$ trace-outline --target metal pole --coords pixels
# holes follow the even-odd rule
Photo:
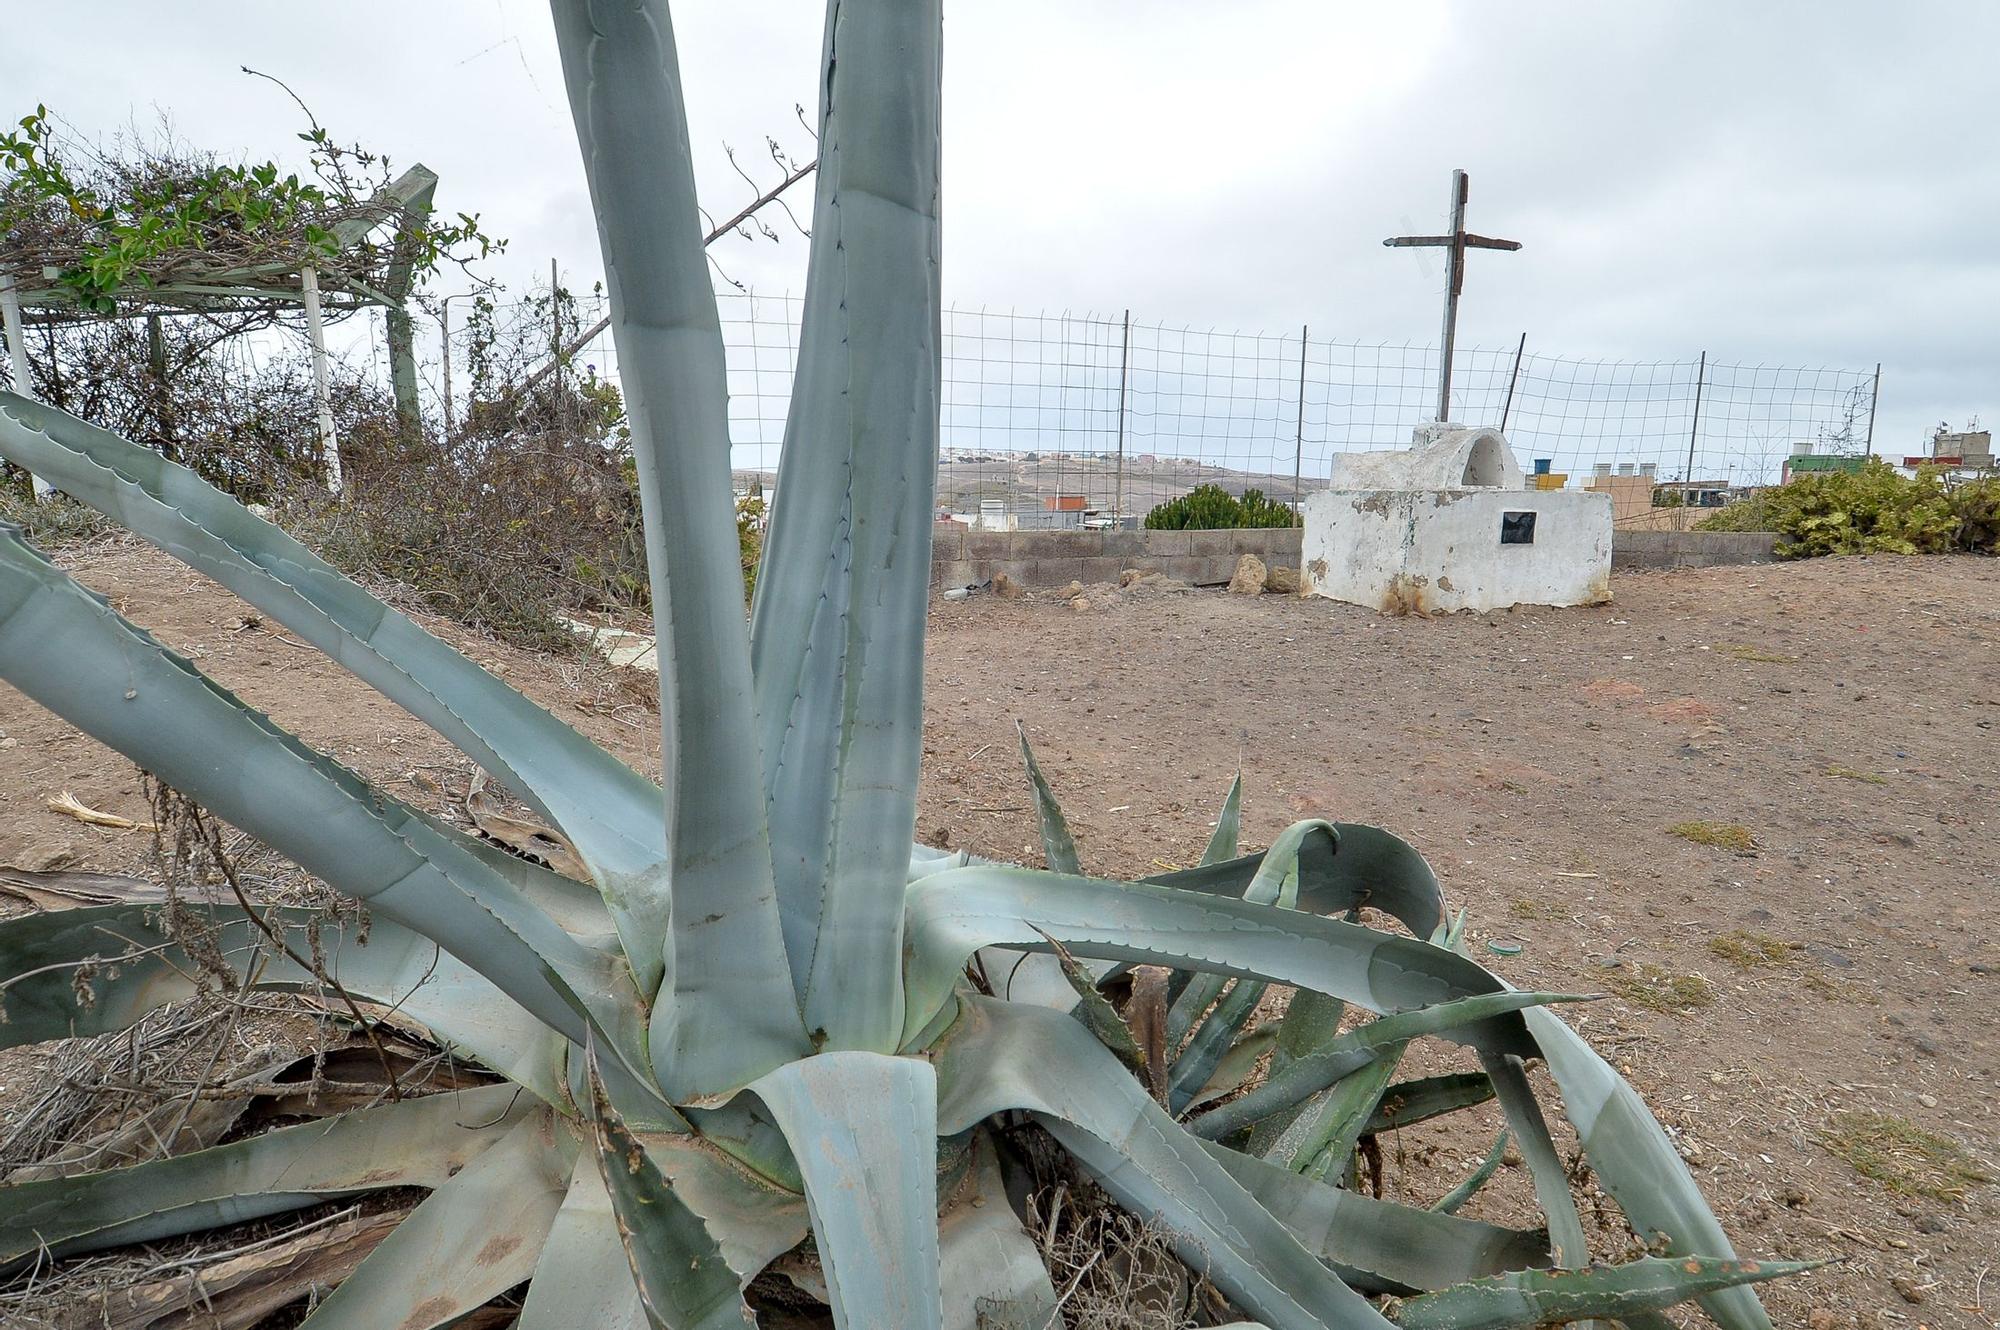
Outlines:
[[[34,401],[34,394],[26,347],[20,304],[14,278],[10,275],[0,274],[0,323],[4,323],[4,335],[9,361],[13,392]],[[37,500],[46,499],[54,493],[53,487],[30,473],[31,492]]]
[[[1503,408],[1503,414],[1498,431],[1504,435],[1511,412],[1511,404],[1514,398],[1525,345],[1525,330],[1518,341],[1507,394]]]
[[[331,408],[329,378],[318,282],[315,270],[309,266],[301,271],[302,295],[311,350],[319,443],[326,472],[329,491],[338,496],[343,486],[341,463]]]
[[[1113,521],[1121,524],[1124,513],[1124,482],[1126,426],[1126,403],[1129,379],[1129,365],[1131,341],[1131,318],[1129,308],[1124,311],[1117,421],[1117,464]]]
[[[1468,176],[1464,170],[1454,170],[1450,222],[1451,243],[1447,249],[1447,286],[1441,347],[1439,395],[1436,418],[1442,424],[1450,419],[1450,389],[1454,354],[1456,317],[1459,297],[1462,289],[1464,249],[1464,219],[1469,190]]]
[[[1691,485],[1695,463],[1701,404],[1705,379],[1705,365],[1706,355],[1704,350],[1700,356],[1690,431],[1690,441],[1686,469],[1683,476],[1683,492],[1681,510],[1677,524],[1678,530],[1685,531],[1687,526],[1687,508],[1691,505],[1692,493]]]
[[[1882,366],[1879,361],[1875,369],[1871,391],[1870,408],[1864,456],[1872,458],[1872,442],[1879,396]]]
[[[1307,348],[1309,333],[1309,325],[1302,325],[1298,385],[1298,404],[1295,431],[1295,457],[1293,501],[1295,510],[1302,514],[1301,474],[1302,470],[1303,421],[1305,400]]]

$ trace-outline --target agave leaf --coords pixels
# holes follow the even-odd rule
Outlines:
[[[1364,1129],[1364,1134],[1378,1134],[1407,1127],[1487,1102],[1493,1098],[1494,1090],[1489,1078],[1483,1072],[1451,1073],[1405,1081],[1388,1087]]]
[[[1194,1036],[1173,1064],[1169,1085],[1169,1109],[1177,1114],[1185,1110],[1209,1083],[1221,1061],[1234,1045],[1237,1036],[1255,1012],[1268,986],[1260,982],[1239,979],[1197,1029]]]
[[[566,0],[553,6],[558,44],[598,225],[643,511],[659,656],[671,918],[663,988],[652,1017],[651,1044],[656,1073],[677,1102],[726,1093],[806,1049],[779,924],[734,523],[723,344],[702,241],[672,25],[665,0]]]
[[[327,1199],[396,1186],[439,1187],[524,1120],[548,1113],[516,1086],[497,1085],[380,1105],[169,1158],[99,1173],[0,1186],[0,1264],[16,1261],[46,1247],[63,1256],[167,1237],[298,1209]]]
[[[125,620],[22,542],[11,528],[0,528],[0,676],[55,712],[371,909],[440,943],[552,1028],[580,1042],[589,1023],[626,1036],[619,1046],[631,1049],[640,1007],[628,973],[610,957],[582,946],[521,897],[510,883],[419,815],[289,735]]]
[[[1549,1225],[1554,1265],[1576,1270],[1590,1263],[1588,1245],[1569,1185],[1568,1175],[1559,1156],[1520,1060],[1512,1055],[1481,1055],[1482,1064],[1493,1084],[1509,1128],[1530,1171],[1537,1198]]]
[[[564,1197],[579,1145],[568,1127],[545,1112],[528,1116],[420,1203],[301,1324],[310,1330],[372,1330],[394,1316],[399,1330],[430,1330],[456,1320],[531,1276]]]
[[[804,1175],[806,1199],[837,1327],[889,1327],[938,1330],[941,1314],[937,1204],[938,1081],[931,1063],[912,1058],[852,1051],[827,1053],[788,1064],[763,1077],[750,1088],[778,1120]],[[1089,1034],[1069,1019],[1051,1011],[1050,1017],[1096,1048]]]
[[[939,1221],[943,1330],[1047,1330],[1058,1322],[1058,1299],[1042,1257],[1008,1200],[991,1139],[982,1132],[974,1134],[972,1166]]]
[[[1544,1004],[1584,1000],[1568,995],[1511,991],[1441,1001],[1433,1005],[1389,1015],[1351,1030],[1321,1048],[1298,1059],[1244,1095],[1214,1109],[1191,1122],[1189,1130],[1207,1139],[1220,1140],[1355,1073],[1390,1047],[1420,1036],[1449,1034],[1505,1014]]]
[[[1579,1321],[1589,1317],[1624,1318],[1659,1310],[1693,1298],[1814,1269],[1818,1262],[1763,1262],[1688,1258],[1679,1260],[1648,1257],[1619,1265],[1576,1271],[1515,1271],[1409,1299],[1398,1310],[1398,1324],[1406,1330],[1497,1330]]]
[[[123,1030],[158,1006],[192,996],[201,988],[200,963],[164,932],[157,908],[137,904],[86,908],[0,921],[0,974],[13,977],[0,982],[0,1047]],[[563,1102],[561,1067],[565,1042],[484,978],[429,940],[388,920],[376,919],[363,938],[352,925],[322,922],[321,945],[328,975],[354,996],[390,1008],[421,1023],[439,1042],[526,1087],[546,1102]],[[317,991],[318,978],[272,947],[235,906],[182,905],[190,921],[213,933],[214,947],[240,981],[262,988]],[[301,957],[311,953],[307,928],[317,917],[314,911],[271,907],[262,915]],[[79,1001],[79,982],[90,997]]]
[[[1030,1111],[1126,1210],[1151,1217],[1167,1231],[1183,1260],[1206,1273],[1231,1300],[1278,1330],[1385,1326],[1370,1304],[1344,1285],[1165,1113],[1084,1029],[1059,1013],[966,996],[960,1018],[938,1048],[941,1132],[959,1132],[1003,1110]]]
[[[1371,1293],[1409,1294],[1516,1269],[1548,1263],[1547,1235],[1444,1216],[1338,1188],[1209,1142],[1206,1150],[1310,1251],[1331,1264],[1347,1283]]]
[[[1024,725],[1017,721],[1021,752],[1027,775],[1035,800],[1040,834],[1047,867],[1050,871],[1081,876],[1083,871],[1072,834],[1056,797],[1047,782],[1032,751]]]
[[[1502,1127],[1487,1154],[1471,1175],[1455,1187],[1430,1208],[1438,1214],[1454,1214],[1485,1186],[1502,1164],[1510,1137],[1507,1129]]]
[[[579,1326],[597,1330],[651,1330],[618,1229],[616,1216],[593,1152],[590,1158],[579,1156],[573,1165],[569,1186],[543,1244],[515,1330],[569,1330]]]
[[[813,236],[796,371],[770,528],[757,581],[752,626],[753,664],[786,940],[810,1030],[824,1031],[830,1047],[890,1052],[901,1040],[901,884],[906,878],[921,754],[923,657],[940,405],[939,164],[942,25],[940,0],[841,0],[827,4]]]
[[[643,992],[658,984],[666,902],[657,877],[664,855],[661,794],[657,786],[345,577],[292,538],[164,456],[56,409],[10,393],[0,393],[0,455],[7,456],[222,584],[323,651],[449,740],[482,767],[497,774],[575,844],[617,915]]]
[[[1232,781],[1218,816],[1215,828],[1200,860],[1200,867],[1209,867],[1238,857],[1239,848],[1242,783],[1240,770]]]
[[[1302,849],[1309,840],[1323,840],[1334,835],[1331,824],[1318,821],[1303,821],[1286,828],[1264,854],[1241,895],[1246,902],[1291,909],[1296,906],[1299,882],[1299,861]],[[1178,1049],[1198,1018],[1216,1002],[1227,979],[1212,973],[1194,973],[1172,1005],[1166,1032],[1168,1049]],[[1238,1010],[1231,1015],[1241,1024],[1263,993],[1261,988],[1246,996],[1248,1007],[1239,999]],[[1233,1038],[1234,1030],[1229,1030],[1225,1038]]]
[[[966,959],[981,945],[1036,947],[1044,931],[1079,956],[1182,967],[1316,989],[1376,1010],[1402,1011],[1471,994],[1494,994],[1501,982],[1474,963],[1422,942],[1311,914],[1153,885],[1105,882],[998,866],[976,865],[924,877],[909,886],[906,967],[909,1034],[921,1032],[950,997]],[[1450,1033],[1452,1037],[1500,1049],[1531,1051],[1518,1016],[1504,1015]]]
[[[811,1232],[808,1210],[802,1191],[781,1186],[697,1133],[670,1134],[636,1132],[649,1158],[667,1178],[674,1191],[702,1220],[716,1240],[730,1268],[749,1278],[777,1257],[799,1245]],[[795,1179],[798,1169],[787,1150],[784,1163]]]
[[[1428,939],[1444,919],[1442,893],[1434,873],[1416,849],[1381,828],[1359,824],[1330,823],[1318,834],[1305,836],[1299,847],[1297,909],[1323,915],[1338,915],[1363,906],[1379,909],[1400,920],[1415,938]],[[1269,850],[1215,864],[1146,878],[1147,882],[1221,895],[1241,896]]]
[[[1346,1004],[1339,999],[1307,989],[1294,989],[1278,1028],[1278,1035],[1267,1076],[1281,1073],[1294,1061],[1339,1037]],[[1262,1158],[1267,1154],[1284,1130],[1306,1107],[1302,1104],[1269,1115],[1254,1124],[1246,1149],[1248,1153]]]
[[[1336,1167],[1344,1175],[1373,1110],[1400,1062],[1407,1043],[1393,1042],[1379,1048],[1367,1062],[1309,1100],[1304,1111],[1288,1124],[1262,1158],[1279,1165],[1323,1179]]]
[[[1645,1240],[1662,1240],[1668,1253],[1677,1257],[1730,1261],[1737,1255],[1682,1159],[1634,1089],[1563,1021],[1549,1013],[1530,1019],[1530,1029],[1538,1042],[1588,1159],[1601,1182]],[[1724,1330],[1770,1330],[1770,1319],[1752,1289],[1731,1287],[1703,1294],[1700,1305]]]
[[[701,1218],[687,1206],[647,1153],[639,1139],[627,1130],[605,1093],[602,1071],[594,1046],[586,1049],[591,1123],[598,1171],[609,1196],[618,1234],[642,1305],[652,1325],[668,1330],[712,1330],[756,1324],[741,1296],[741,1278],[731,1269]]]
[[[1062,945],[1044,934],[1055,959],[1077,998],[1074,1013],[1098,1039],[1136,1074],[1143,1078],[1150,1076],[1147,1054],[1141,1050],[1125,1020],[1097,987],[1094,979]]]
[[[1259,1060],[1275,1047],[1277,1031],[1275,1026],[1267,1025],[1251,1031],[1225,1053],[1207,1082],[1187,1107],[1191,1109],[1239,1089],[1256,1070]]]

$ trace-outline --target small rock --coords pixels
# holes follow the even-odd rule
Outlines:
[[[1935,1109],[1938,1105],[1938,1101],[1936,1097],[1927,1093],[1918,1093],[1917,1098],[1920,1105],[1927,1109]]]
[[[1917,1034],[1912,1036],[1909,1041],[1913,1048],[1920,1054],[1930,1057],[1937,1057],[1940,1052],[1939,1045],[1926,1035]]]
[[[1302,589],[1298,570],[1283,566],[1273,566],[1269,569],[1264,589],[1267,593],[1291,595],[1299,594]]]
[[[1232,594],[1255,596],[1263,593],[1268,576],[1267,567],[1256,555],[1247,552],[1241,555],[1227,589]]]
[[[33,843],[14,856],[10,866],[29,872],[49,872],[72,867],[80,861],[76,851],[64,843]]]
[[[1810,1194],[1802,1189],[1795,1187],[1787,1187],[1779,1193],[1778,1198],[1786,1207],[1793,1209],[1802,1209],[1808,1206],[1810,1202]]]
[[[998,571],[991,580],[991,589],[996,596],[1003,599],[1019,599],[1024,593],[1024,588],[1006,573]]]
[[[1807,1325],[1809,1330],[1836,1330],[1837,1324],[1834,1314],[1830,1311],[1822,1308],[1812,1310],[1809,1314]]]
[[[1085,611],[1091,608],[1091,601],[1084,596],[1078,595],[1068,601],[1069,608],[1075,611]]]
[[[1079,581],[1072,580],[1060,593],[1064,599],[1073,599],[1082,595],[1085,590]]]
[[[1118,585],[1121,589],[1128,588],[1142,581],[1147,575],[1144,571],[1134,568],[1129,568],[1122,571],[1119,576]]]
[[[1510,1168],[1520,1168],[1523,1164],[1523,1157],[1514,1149],[1510,1147],[1503,1152],[1502,1161],[1503,1165]]]
[[[1927,1234],[1937,1234],[1945,1231],[1947,1227],[1944,1221],[1932,1214],[1919,1214],[1913,1219],[1913,1224],[1917,1231]]]
[[[12,737],[0,738],[0,750],[6,750],[11,749],[17,746],[18,740]]]
[[[1925,1300],[1925,1291],[1913,1281],[1900,1275],[1890,1278],[1890,1284],[1904,1301],[1912,1305],[1921,1305]]]

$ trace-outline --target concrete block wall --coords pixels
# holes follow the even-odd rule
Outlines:
[[[1619,528],[1614,535],[1612,565],[1614,570],[1662,569],[1769,563],[1775,561],[1776,533],[1763,532],[1642,531]]]
[[[1027,588],[1060,587],[1074,580],[1086,585],[1116,581],[1123,570],[1133,568],[1155,571],[1197,586],[1227,583],[1242,553],[1254,553],[1268,565],[1299,566],[1302,533],[1299,528],[1243,529],[1208,531],[1101,530],[979,531],[954,522],[935,525],[931,584],[943,588],[983,583],[1002,571]]]
[[[935,524],[931,585],[941,588],[978,584],[1001,572],[1030,588],[1061,587],[1074,580],[1088,585],[1116,581],[1122,570],[1135,567],[1159,572],[1197,586],[1227,583],[1242,552],[1254,553],[1268,565],[1301,567],[1302,529],[1292,528],[1192,531],[1113,530],[976,531],[956,522]],[[1613,535],[1612,564],[1614,571],[1763,563],[1775,559],[1773,533],[1618,531]]]

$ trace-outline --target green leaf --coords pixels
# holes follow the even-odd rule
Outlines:
[[[1402,1011],[1500,989],[1500,981],[1467,959],[1418,941],[1307,913],[1152,885],[1106,882],[994,865],[975,865],[924,876],[907,889],[906,984],[909,995],[908,1035],[914,1037],[949,1000],[967,958],[982,945],[1037,948],[1045,931],[1078,956],[1181,967],[1315,989],[1378,1011]],[[1504,1013],[1476,1026],[1451,1030],[1451,1037],[1495,1048],[1532,1051],[1519,1016]]]
[[[1515,1230],[1409,1207],[1339,1188],[1210,1142],[1206,1150],[1310,1251],[1333,1266],[1344,1281],[1366,1292],[1404,1295],[1548,1262],[1546,1233]]]
[[[1511,991],[1451,999],[1382,1017],[1351,1030],[1313,1052],[1299,1058],[1244,1095],[1214,1109],[1191,1122],[1190,1130],[1207,1139],[1218,1140],[1299,1102],[1361,1069],[1387,1048],[1424,1035],[1453,1035],[1503,1015],[1539,1005],[1584,1000],[1569,995]]]
[[[616,1216],[593,1150],[589,1156],[576,1159],[568,1188],[541,1249],[515,1330],[570,1330],[581,1325],[596,1330],[649,1330],[649,1323],[617,1226]]]
[[[1474,1172],[1431,1207],[1435,1213],[1454,1214],[1484,1187],[1501,1166],[1510,1139],[1508,1130],[1503,1127],[1497,1135],[1493,1144]]]
[[[1263,1157],[1273,1163],[1323,1179],[1336,1171],[1343,1178],[1371,1114],[1399,1064],[1406,1044],[1398,1042],[1381,1047],[1373,1058],[1308,1101],[1305,1111],[1289,1122]]]
[[[1588,1244],[1569,1184],[1568,1176],[1518,1057],[1482,1054],[1481,1062],[1493,1084],[1509,1128],[1530,1171],[1537,1198],[1549,1225],[1554,1265],[1576,1270],[1590,1263]]]
[[[1333,836],[1331,825],[1320,821],[1304,821],[1288,827],[1267,850],[1244,889],[1242,899],[1250,903],[1292,909],[1296,904],[1299,882],[1299,859],[1307,842]],[[1167,1048],[1177,1050],[1197,1020],[1217,1001],[1226,978],[1210,973],[1194,973],[1172,1005],[1166,1032]],[[1241,999],[1230,1016],[1240,1026],[1263,992],[1261,988]],[[1202,1056],[1220,1056],[1211,1046],[1203,1049]],[[1226,1036],[1233,1039],[1234,1029],[1229,1029]]]
[[[607,0],[554,6],[558,44],[609,278],[612,334],[617,347],[642,504],[659,660],[671,920],[666,972],[649,1033],[655,1071],[673,1099],[722,1095],[807,1050],[780,925],[752,681],[732,495],[724,352],[702,239],[672,25],[665,0]]]
[[[1048,1330],[1059,1323],[1057,1295],[1038,1247],[1024,1229],[1007,1196],[991,1138],[983,1131],[974,1134],[972,1167],[939,1221],[943,1330]]]
[[[755,733],[765,761],[786,938],[809,1029],[823,1031],[830,1047],[890,1052],[902,1030],[902,901],[922,749],[923,643],[927,614],[940,404],[939,172],[942,0],[841,0],[826,7],[813,236],[797,361],[770,526],[757,579],[751,636],[758,714]]]
[[[302,1323],[302,1330],[370,1330],[392,1322],[401,1330],[429,1330],[453,1322],[530,1277],[560,1207],[578,1147],[569,1129],[545,1113],[526,1118],[418,1205]]]
[[[1679,1154],[1634,1089],[1554,1013],[1531,1014],[1529,1027],[1540,1046],[1587,1158],[1604,1188],[1617,1202],[1643,1240],[1664,1240],[1666,1252],[1676,1257],[1729,1261],[1737,1255]],[[1724,1288],[1701,1296],[1702,1308],[1725,1330],[1770,1330],[1771,1322],[1756,1294],[1747,1288]]]
[[[504,1084],[384,1104],[157,1161],[104,1172],[0,1186],[0,1265],[47,1248],[68,1255],[169,1237],[299,1209],[329,1199],[395,1186],[439,1187],[523,1121],[548,1112],[516,1087]]]
[[[1323,831],[1303,838],[1299,847],[1297,909],[1323,915],[1338,915],[1365,905],[1395,916],[1416,938],[1429,938],[1444,918],[1441,888],[1426,861],[1408,844],[1378,827],[1345,823],[1317,824]],[[1148,877],[1147,882],[1221,895],[1240,896],[1269,851],[1216,864]]]
[[[1383,1094],[1380,1103],[1364,1129],[1364,1134],[1378,1134],[1403,1128],[1486,1102],[1494,1097],[1492,1082],[1483,1072],[1445,1074],[1402,1082],[1388,1087]]]
[[[1029,1111],[1124,1208],[1150,1217],[1167,1232],[1183,1261],[1207,1274],[1231,1301],[1277,1330],[1344,1330],[1388,1324],[1366,1301],[1346,1286],[1173,1121],[1086,1031],[1060,1013],[969,996],[962,1002],[960,1018],[938,1049],[939,1131],[955,1134],[1003,1111]]]
[[[1409,1299],[1398,1310],[1398,1324],[1405,1330],[1496,1330],[1574,1322],[1594,1317],[1621,1318],[1656,1311],[1693,1298],[1814,1269],[1819,1262],[1767,1262],[1646,1257],[1621,1265],[1573,1271],[1516,1271]]]
[[[1039,827],[1047,868],[1051,871],[1081,876],[1083,872],[1073,837],[1063,813],[1036,760],[1023,725],[1016,721],[1022,756],[1035,801]]]
[[[1265,983],[1238,979],[1199,1027],[1183,1052],[1173,1063],[1169,1083],[1169,1109],[1177,1114],[1183,1112],[1207,1085],[1224,1057],[1234,1045],[1237,1036],[1254,1014],[1268,988]]]
[[[1218,816],[1214,830],[1201,858],[1199,865],[1206,868],[1238,857],[1242,788],[1242,778],[1240,770],[1232,781]]]
[[[663,797],[658,787],[320,560],[303,546],[176,463],[57,409],[0,392],[0,454],[117,521],[231,590],[314,645],[434,729],[525,799],[574,843],[616,911],[640,985],[649,994],[657,984],[665,929]]]
[[[195,995],[203,986],[201,963],[165,932],[157,905],[135,903],[29,915],[0,922],[0,975],[12,976],[0,981],[0,1048],[123,1029],[160,1006]],[[564,1101],[561,1070],[566,1043],[487,980],[429,940],[387,919],[373,919],[364,933],[353,924],[324,921],[316,911],[270,907],[262,915],[300,957],[312,954],[309,926],[318,921],[327,975],[355,997],[380,1004],[422,1023],[443,1045],[516,1081],[548,1103]],[[213,947],[241,984],[255,978],[255,988],[315,992],[321,987],[315,975],[272,947],[237,907],[183,903],[187,924],[212,935]]]
[[[725,1327],[755,1326],[754,1318],[741,1296],[739,1275],[730,1268],[702,1220],[682,1200],[614,1110],[606,1094],[595,1048],[587,1049],[590,1113],[598,1171],[607,1191],[629,1268],[650,1321],[662,1330],[721,1330]]]
[[[776,1118],[804,1175],[806,1197],[836,1325],[844,1330],[894,1326],[917,1330],[937,1330],[941,1323],[936,1145],[939,1129],[937,1074],[928,1061],[848,1050],[823,1054],[781,1066],[750,1087]],[[1089,1034],[1063,1015],[1046,1014],[1095,1048]]]
[[[1073,1014],[1122,1062],[1143,1080],[1148,1076],[1147,1060],[1124,1019],[1098,988],[1094,979],[1061,944],[1042,934],[1078,1000]]]
[[[578,944],[479,859],[422,817],[295,739],[129,623],[18,539],[0,527],[0,677],[101,741],[371,909],[440,943],[550,1027],[579,1043],[592,1023],[616,1037],[624,1058],[637,1057],[639,1003],[623,965]]]

